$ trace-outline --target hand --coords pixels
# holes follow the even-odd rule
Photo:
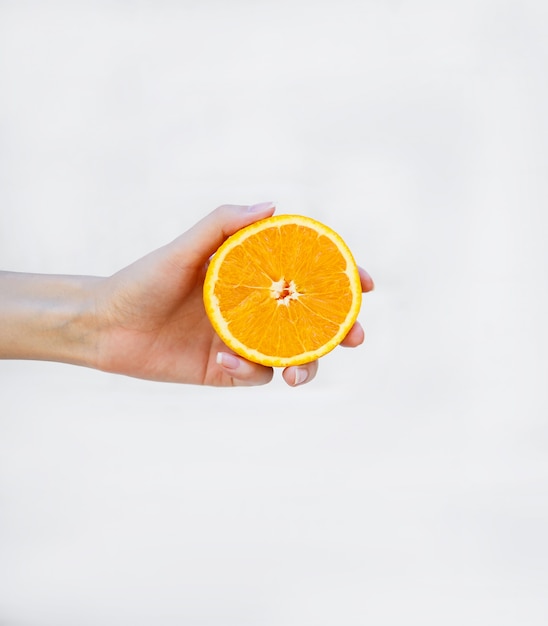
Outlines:
[[[202,289],[208,260],[226,238],[241,228],[273,214],[275,208],[270,202],[251,206],[224,205],[215,210],[170,244],[155,251],[112,276],[94,283],[96,312],[99,328],[95,366],[102,370],[153,380],[221,386],[266,384],[273,378],[272,368],[250,362],[232,353],[218,337],[207,318],[203,304]],[[312,380],[319,366],[316,361],[304,365],[288,367],[283,372],[284,381],[293,386]],[[363,342],[364,333],[360,324],[356,323],[342,342],[342,346],[355,347]],[[365,271],[360,269],[363,292],[373,289],[373,281]]]

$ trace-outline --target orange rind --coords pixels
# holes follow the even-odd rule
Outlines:
[[[311,218],[299,215],[279,215],[259,221],[236,232],[225,241],[210,260],[204,283],[204,306],[212,325],[225,344],[237,354],[251,361],[269,366],[283,367],[310,362],[328,353],[341,343],[356,321],[361,305],[361,284],[358,270],[350,249],[339,235],[327,226]]]

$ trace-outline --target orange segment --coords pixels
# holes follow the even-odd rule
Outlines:
[[[310,218],[297,215],[279,215],[262,220],[239,231],[227,239],[211,260],[204,283],[204,302],[207,314],[214,328],[226,345],[238,354],[252,361],[271,366],[284,366],[302,364],[316,359],[330,351],[342,341],[356,320],[361,304],[361,286],[358,271],[350,250],[339,235],[326,226]]]

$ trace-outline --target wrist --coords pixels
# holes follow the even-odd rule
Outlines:
[[[99,332],[94,296],[99,278],[74,276],[61,276],[9,273],[1,272],[0,277],[0,311],[4,326],[0,329],[0,357],[18,359],[48,360],[95,367]]]

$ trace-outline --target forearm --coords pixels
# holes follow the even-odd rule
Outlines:
[[[0,272],[0,358],[9,359],[27,359],[56,361],[95,367],[97,347],[97,334],[94,299],[94,287],[100,279],[91,277],[46,275]]]

